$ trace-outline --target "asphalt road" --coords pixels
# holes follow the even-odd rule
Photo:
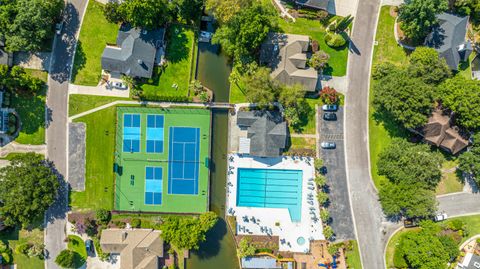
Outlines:
[[[67,179],[63,176],[67,175],[67,148],[68,96],[68,86],[70,70],[72,63],[76,39],[75,36],[80,26],[81,18],[88,0],[67,0],[64,16],[65,25],[61,36],[57,36],[53,48],[48,82],[47,105],[47,128],[46,132],[47,152],[48,158],[53,161],[61,179],[67,182]],[[53,262],[60,251],[66,248],[65,237],[68,191],[65,183],[60,191],[57,200],[46,213],[45,244],[50,256],[45,261],[46,268],[60,268]]]
[[[445,212],[449,217],[465,215],[480,214],[480,193],[454,193],[456,194],[445,195],[437,197],[439,204],[438,208],[438,212]]]
[[[331,218],[330,224],[334,231],[336,240],[341,241],[355,239],[355,235],[349,197],[345,166],[345,155],[343,138],[344,124],[343,109],[341,106],[336,114],[338,119],[335,121],[327,121],[323,120],[323,112],[320,107],[317,112],[319,117],[318,121],[318,125],[320,137],[320,142],[324,141],[329,142],[335,142],[337,146],[336,149],[323,149],[319,148],[321,157],[324,161],[324,164],[327,169],[327,175],[328,193],[330,201],[329,210]]]

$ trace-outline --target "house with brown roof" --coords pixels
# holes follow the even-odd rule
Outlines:
[[[160,268],[160,263],[159,258],[163,258],[164,250],[164,242],[161,236],[161,231],[149,229],[105,229],[101,234],[100,245],[104,253],[119,254],[120,256],[120,269],[156,269]]]
[[[260,56],[260,64],[268,66],[272,70],[271,75],[272,79],[287,85],[301,84],[305,90],[312,92],[316,90],[318,78],[318,73],[315,69],[308,66],[307,63],[308,59],[307,54],[309,49],[310,41],[309,36],[301,35],[278,33],[270,33],[261,47]]]
[[[457,126],[452,126],[450,116],[446,115],[440,110],[435,110],[429,118],[427,123],[420,132],[423,136],[425,141],[430,144],[441,148],[455,155],[467,147],[469,143],[468,139],[466,139],[461,135]]]

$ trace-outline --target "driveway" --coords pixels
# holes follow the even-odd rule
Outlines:
[[[47,157],[54,163],[60,178],[64,181],[67,174],[67,152],[68,84],[71,64],[72,64],[77,32],[80,28],[81,21],[86,5],[88,1],[82,0],[67,0],[64,15],[65,24],[63,34],[56,37],[52,51],[51,63],[48,81],[47,106],[47,128],[46,132],[47,150]],[[63,184],[56,201],[45,214],[45,220],[46,224],[45,233],[45,242],[46,248],[49,252],[49,256],[45,261],[46,268],[59,268],[54,261],[59,252],[66,248],[65,237],[66,219],[68,193],[67,186]]]
[[[342,241],[351,239],[355,239],[355,235],[350,204],[346,174],[345,161],[345,155],[343,139],[343,124],[344,120],[343,113],[343,106],[337,112],[337,121],[326,121],[322,119],[324,112],[319,108],[317,112],[319,133],[320,135],[320,142],[324,141],[335,142],[337,146],[336,149],[323,149],[319,148],[319,156],[324,160],[324,164],[327,168],[327,174],[326,174],[329,191],[330,204],[328,208],[331,216],[331,226],[335,232],[337,241]]]

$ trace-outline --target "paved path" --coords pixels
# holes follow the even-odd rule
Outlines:
[[[34,152],[39,154],[46,155],[46,145],[30,145],[20,144],[16,142],[11,142],[0,149],[0,157],[4,157],[8,155],[10,153],[21,153]]]
[[[123,97],[128,98],[129,96],[129,90],[108,89],[106,88],[106,84],[97,86],[86,86],[71,84],[69,84],[68,94],[76,94],[91,95],[102,96]]]
[[[293,21],[295,22],[296,20],[292,15],[288,13],[288,9],[285,8],[280,1],[281,0],[273,0],[274,4],[279,10],[281,14],[281,17],[287,17]]]
[[[368,110],[369,82],[373,45],[380,5],[380,0],[363,0],[358,6],[351,38],[352,42],[348,61],[348,68],[347,72],[349,89],[345,101],[345,144],[347,179],[353,213],[356,234],[360,249],[363,268],[368,269],[379,269],[385,267],[384,254],[384,247],[387,242],[389,231],[395,229],[395,225],[390,224],[385,221],[370,174],[368,134]]]
[[[302,134],[294,133],[290,133],[289,136],[291,137],[306,138],[317,138],[317,135],[315,134]]]
[[[48,158],[53,161],[60,177],[63,178],[67,173],[67,143],[68,97],[68,86],[70,71],[73,59],[76,41],[85,9],[88,2],[87,0],[67,0],[64,15],[65,24],[62,36],[56,36],[53,47],[50,70],[48,80],[47,107],[47,128],[46,132],[47,150]],[[56,268],[60,268],[55,264],[54,260],[60,251],[66,248],[65,235],[66,219],[68,192],[65,184],[63,184],[56,201],[46,213],[45,218],[46,223],[45,236],[45,242],[46,248],[49,252],[49,256],[45,261],[45,265],[47,269]]]
[[[343,94],[346,94],[348,89],[348,81],[347,76],[338,77],[334,76],[321,76],[320,79],[321,88],[327,86],[335,88],[337,91]]]

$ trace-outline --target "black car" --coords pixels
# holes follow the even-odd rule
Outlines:
[[[92,240],[91,239],[87,239],[85,242],[85,243],[87,254],[93,254],[94,252],[94,245]]]
[[[329,121],[333,121],[337,120],[337,118],[336,113],[330,112],[325,113],[323,115],[323,119]]]

